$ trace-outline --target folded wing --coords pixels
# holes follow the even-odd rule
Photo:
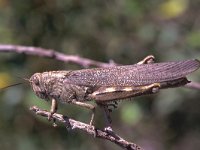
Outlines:
[[[83,70],[72,71],[68,74],[66,75],[67,77],[65,81],[66,83],[77,84],[75,85],[91,86],[95,87],[104,86],[137,86],[146,85],[157,82],[164,82],[174,80],[185,77],[196,70],[200,67],[200,62],[197,60],[186,60],[184,61],[180,61],[168,62],[160,63],[146,64],[140,65],[134,64],[136,65],[119,66],[107,68],[81,69]]]

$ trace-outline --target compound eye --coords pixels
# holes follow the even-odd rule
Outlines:
[[[39,86],[39,78],[35,76],[34,78],[33,76],[33,81],[36,86]]]

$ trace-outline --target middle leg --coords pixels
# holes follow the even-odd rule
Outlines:
[[[90,121],[90,125],[93,125],[94,121],[95,110],[95,106],[91,104],[85,103],[78,101],[76,101],[75,99],[71,101],[71,103],[85,108],[92,110],[92,115]]]

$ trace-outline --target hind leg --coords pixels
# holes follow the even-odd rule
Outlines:
[[[154,63],[155,59],[156,58],[152,55],[148,55],[148,56],[144,58],[144,59],[137,63],[138,65],[145,64]]]

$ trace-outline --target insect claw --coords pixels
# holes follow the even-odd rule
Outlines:
[[[48,115],[48,121],[51,121],[53,118],[53,124],[52,125],[53,127],[57,127],[56,120],[56,119],[52,117],[54,113],[52,112],[51,111]]]
[[[51,121],[52,119],[52,117],[53,113],[51,111],[48,115],[48,121]]]
[[[76,127],[73,125],[71,128],[71,130],[75,129]]]
[[[107,134],[112,136],[116,138],[116,139],[120,139],[119,138],[114,132],[111,126],[107,126],[109,127],[105,127],[104,129]]]
[[[108,126],[104,128],[105,131],[109,133],[112,132],[113,132],[112,127],[110,126]]]
[[[98,134],[97,130],[94,126],[94,138],[96,138]]]
[[[58,126],[55,122],[56,120],[54,118],[53,127],[57,127]]]

